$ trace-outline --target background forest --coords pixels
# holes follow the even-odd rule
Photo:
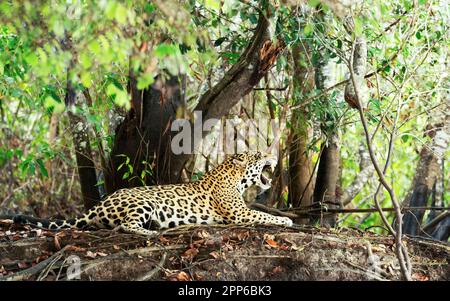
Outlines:
[[[278,165],[273,176],[272,189],[263,195],[251,190],[247,199],[257,201],[251,205],[265,210],[270,207],[295,216],[298,223],[354,227],[387,234],[394,219],[393,195],[403,208],[404,232],[447,241],[450,234],[448,171],[449,114],[448,43],[449,5],[444,1],[255,1],[241,0],[213,1],[0,1],[0,203],[0,214],[26,213],[42,217],[70,217],[88,208],[118,188],[196,180],[224,159],[224,153],[213,152],[197,155],[175,155],[170,150],[171,122],[177,118],[193,119],[193,110],[201,111],[204,118],[247,120],[272,119],[284,124],[277,149]],[[270,128],[262,134],[268,146],[274,141],[275,134]],[[375,208],[377,204],[385,210],[386,223]],[[380,184],[380,170],[385,183]],[[206,141],[214,138],[205,134]]]

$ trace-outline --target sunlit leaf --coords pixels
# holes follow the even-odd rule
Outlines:
[[[65,104],[60,102],[56,100],[51,96],[47,96],[44,101],[44,107],[47,109],[52,109],[54,113],[62,113],[65,109]]]

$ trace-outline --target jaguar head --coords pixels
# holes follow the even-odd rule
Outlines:
[[[270,155],[264,155],[260,152],[245,152],[232,156],[233,163],[245,167],[245,171],[241,180],[238,188],[241,193],[251,186],[256,185],[262,190],[264,191],[271,188],[271,184],[270,173],[274,173],[273,172],[277,163],[277,157]]]

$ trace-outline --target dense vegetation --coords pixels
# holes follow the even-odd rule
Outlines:
[[[272,150],[280,157],[271,192],[257,197],[259,202],[298,214],[297,222],[360,227],[382,233],[387,231],[378,212],[350,212],[355,209],[374,208],[376,199],[382,208],[392,208],[392,195],[379,184],[379,174],[372,166],[376,160],[393,192],[403,207],[421,207],[404,211],[406,222],[418,224],[405,229],[406,233],[447,240],[449,234],[448,209],[450,196],[448,182],[449,104],[448,93],[448,8],[445,1],[363,1],[344,6],[338,1],[223,1],[109,1],[0,1],[0,214],[25,212],[40,216],[71,216],[94,203],[104,194],[123,187],[194,180],[223,159],[224,153],[206,151],[202,154],[177,156],[160,145],[170,145],[170,123],[176,118],[191,118],[194,109],[203,111],[205,117],[242,120],[274,119],[281,124],[280,144]],[[359,110],[365,118],[374,155],[371,159]],[[269,146],[276,134],[270,129],[261,135]],[[307,211],[311,208],[336,209],[320,216]],[[395,213],[390,209],[385,212],[388,224],[393,223]],[[433,235],[438,226],[446,231]],[[442,217],[434,224],[426,226],[438,216]],[[257,73],[246,74],[253,68],[259,68]],[[360,97],[354,97],[355,83]],[[423,210],[432,205],[437,210]],[[215,141],[211,134],[204,139]]]

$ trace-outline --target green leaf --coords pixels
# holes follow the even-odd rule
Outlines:
[[[360,36],[363,34],[363,23],[361,19],[361,18],[356,17],[354,20],[354,29],[355,35],[359,37]]]
[[[92,60],[91,56],[86,53],[87,52],[82,52],[79,57],[82,67],[86,69],[90,68],[92,65]]]
[[[309,0],[308,3],[309,6],[314,7],[315,7],[320,4],[320,0]]]
[[[146,3],[144,7],[144,11],[149,14],[151,14],[155,11],[156,7],[157,6],[153,3]]]
[[[303,30],[304,35],[308,36],[308,35],[312,33],[314,29],[314,27],[312,23],[307,23],[309,24],[306,24]]]
[[[25,59],[28,64],[34,67],[35,66],[38,64],[39,59],[36,53],[34,52],[30,52],[29,54],[25,56]]]
[[[118,4],[115,11],[115,18],[119,24],[125,24],[127,20],[127,15],[128,11],[127,10],[123,5],[119,4]]]
[[[173,44],[169,44],[163,43],[161,44],[160,44],[154,49],[154,53],[156,57],[162,58],[168,56],[172,56],[176,54],[178,49],[178,46]]]
[[[108,19],[114,19],[116,15],[117,2],[113,1],[109,0],[111,1],[107,1],[107,5],[105,9],[105,14]]]
[[[93,39],[88,45],[88,49],[94,53],[95,54],[100,54],[101,50],[101,46],[98,40],[97,39]]]
[[[225,41],[229,38],[226,37],[222,37],[218,39],[214,42],[214,46],[216,47],[219,46]]]
[[[216,0],[205,0],[204,3],[205,7],[212,9],[219,10],[220,8],[220,1]]]
[[[53,110],[54,113],[62,113],[65,109],[65,104],[56,100],[51,96],[50,95],[46,97],[44,101],[44,107],[48,110]]]
[[[250,14],[249,17],[250,22],[253,24],[257,24],[258,22],[258,18],[256,14]]]
[[[131,108],[130,107],[130,98],[127,92],[123,90],[118,88],[115,84],[112,83],[107,86],[106,92],[108,96],[111,96],[115,104],[119,106],[124,107],[127,109]]]
[[[27,168],[27,174],[32,175],[36,174],[35,173],[35,165],[34,163],[30,161]]]
[[[90,72],[82,72],[80,77],[81,83],[82,83],[84,87],[89,88],[92,84],[91,80],[92,81]]]
[[[48,177],[48,172],[46,168],[42,159],[38,158],[37,160],[36,158],[36,163],[38,164],[40,169],[40,173],[45,177]]]
[[[420,40],[422,36],[421,37],[421,32],[419,31],[417,31],[415,35],[415,37],[419,40]]]
[[[140,90],[142,90],[146,88],[151,85],[154,81],[154,74],[152,73],[144,73],[138,78],[137,87]]]

